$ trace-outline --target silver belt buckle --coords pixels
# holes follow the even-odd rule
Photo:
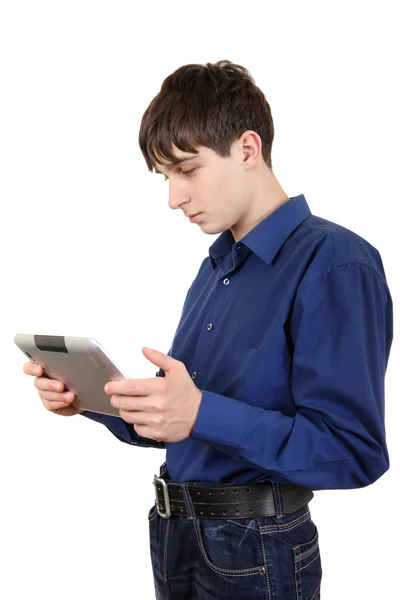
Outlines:
[[[155,490],[155,504],[159,515],[164,518],[168,518],[171,516],[170,503],[167,484],[164,479],[161,478],[156,475],[154,475],[153,485],[154,483],[155,487],[158,483],[162,485],[163,489],[164,500],[165,506],[165,512],[161,512],[159,508],[158,498],[157,494],[157,490]]]

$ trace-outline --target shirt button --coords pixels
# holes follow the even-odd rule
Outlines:
[[[241,247],[241,245],[238,245],[237,248],[238,251]]]
[[[227,285],[231,282],[230,281],[227,277],[226,279],[224,279],[223,283],[225,284],[223,285]]]
[[[195,379],[197,375],[197,373],[195,372],[192,373],[192,378]]]
[[[213,326],[211,323],[207,325],[207,330],[211,330],[213,327]]]

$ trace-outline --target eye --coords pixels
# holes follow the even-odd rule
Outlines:
[[[181,171],[181,173],[185,175],[189,175],[190,176],[196,169],[197,168],[192,168],[192,169],[185,171]]]
[[[197,168],[192,168],[192,169],[185,171],[180,170],[181,174],[184,175],[191,176],[193,173]],[[164,179],[165,181],[169,179],[167,176],[164,176]]]

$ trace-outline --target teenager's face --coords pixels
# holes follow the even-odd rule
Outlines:
[[[169,206],[173,209],[181,209],[186,216],[201,213],[194,223],[200,227],[206,234],[218,234],[229,228],[235,229],[245,217],[250,200],[250,193],[246,171],[243,167],[243,154],[240,150],[238,143],[233,143],[230,156],[223,159],[212,150],[202,146],[198,148],[199,154],[182,152],[172,144],[174,154],[179,158],[191,159],[174,166],[156,163],[156,171],[161,173],[168,178],[169,192]]]

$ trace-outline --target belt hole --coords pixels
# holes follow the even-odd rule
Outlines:
[[[250,493],[251,493],[251,489],[247,489],[247,492]]]
[[[225,492],[226,491],[222,491],[221,489],[221,492],[222,496]]]
[[[211,512],[211,515],[214,516],[214,512]]]
[[[203,515],[203,511],[200,511],[200,514]]]
[[[233,493],[237,493],[237,490],[236,489],[232,490],[235,492]]]
[[[209,493],[210,497],[212,494],[211,490]]]
[[[239,514],[239,510],[238,510],[235,511],[237,516]]]
[[[180,495],[182,492],[182,490],[180,488],[179,491]]]
[[[182,514],[183,510],[181,507],[181,510],[180,508]]]
[[[200,492],[197,492],[197,495],[200,495]]]
[[[249,509],[249,511],[252,515],[253,512],[253,509]]]
[[[224,517],[226,514],[226,512],[224,510],[223,513]]]

